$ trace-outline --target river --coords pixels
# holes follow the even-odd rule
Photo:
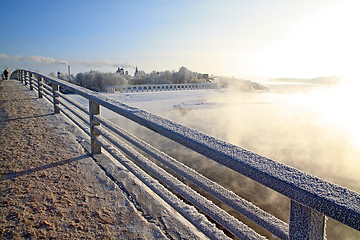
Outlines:
[[[235,90],[222,90],[218,93],[209,96],[198,106],[182,104],[175,106],[170,110],[162,111],[159,115],[183,124],[275,160],[299,169],[340,185],[347,187],[360,193],[360,146],[359,117],[355,105],[359,97],[354,89],[349,86],[277,83],[268,85],[269,91],[243,92]],[[230,189],[246,199],[283,220],[288,222],[290,200],[262,186],[183,147],[145,129],[136,127],[132,123],[127,123],[117,118],[116,122],[170,155]],[[360,239],[360,233],[332,220],[328,220],[327,234],[329,239]],[[260,230],[261,233],[270,236]]]

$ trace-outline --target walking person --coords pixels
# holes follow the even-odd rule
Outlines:
[[[8,75],[9,73],[7,69],[5,68],[4,72],[3,72],[5,80],[9,79],[8,78]]]

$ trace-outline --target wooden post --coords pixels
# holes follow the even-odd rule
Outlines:
[[[95,120],[93,116],[96,115],[100,115],[100,108],[99,104],[95,103],[90,100],[89,101],[89,109],[90,125],[91,143],[91,155],[97,154],[101,153],[101,146],[96,142],[96,138],[100,135],[99,134],[94,128],[95,126],[99,126],[100,124],[99,122]]]
[[[325,228],[326,223],[326,219],[324,215],[313,210],[291,199],[290,217],[289,230],[289,239],[296,240],[310,239],[313,240],[321,240],[326,239]]]
[[[25,85],[27,85],[27,72],[24,71],[24,77]]]
[[[52,84],[52,90],[53,98],[54,112],[55,114],[60,113],[60,111],[58,107],[57,106],[59,103],[57,99],[59,96],[57,92],[59,91],[59,86],[57,84],[53,83]]]
[[[33,79],[32,81],[33,74],[31,73],[29,73],[29,80],[30,90],[33,90]]]
[[[38,76],[37,79],[38,93],[38,98],[42,98],[42,77]]]

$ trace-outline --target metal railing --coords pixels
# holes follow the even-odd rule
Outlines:
[[[91,140],[91,154],[99,154],[103,148],[183,216],[211,239],[224,239],[229,238],[205,217],[193,208],[193,206],[240,239],[264,239],[262,236],[173,176],[129,145],[129,143],[151,156],[164,165],[210,194],[274,235],[282,239],[325,239],[325,233],[326,215],[350,227],[360,231],[360,194],[350,190],[262,156],[182,125],[134,107],[129,106],[103,95],[67,82],[33,71],[18,69],[12,72],[11,76],[29,86],[30,90],[37,90],[39,98],[45,97],[53,104],[55,113],[63,113],[87,134]],[[195,151],[261,184],[278,192],[291,200],[289,225],[264,211],[230,191],[129,133],[100,115],[100,106],[106,108]],[[88,99],[90,107],[85,107],[60,92],[59,87],[65,89]],[[140,166],[193,205],[191,206],[185,203],[137,166]]]

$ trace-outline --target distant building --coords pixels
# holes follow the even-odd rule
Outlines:
[[[121,75],[124,75],[125,73],[124,69],[119,67],[118,68],[116,72],[117,73]]]
[[[214,77],[209,77],[209,74],[202,74],[203,80],[204,78],[206,82],[210,82],[210,83],[214,82],[215,78],[214,80]]]
[[[137,65],[134,73],[135,78],[136,76],[139,72],[137,67]]]

